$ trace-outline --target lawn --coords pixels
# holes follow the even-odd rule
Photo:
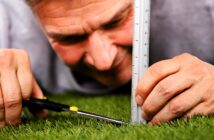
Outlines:
[[[77,139],[102,140],[129,140],[142,139],[155,140],[153,139],[161,140],[174,139],[205,140],[214,140],[214,117],[195,117],[187,121],[178,120],[168,123],[163,124],[159,126],[141,125],[116,126],[102,121],[98,121],[93,119],[85,118],[77,115],[65,113],[60,113],[50,112],[48,118],[44,120],[33,118],[29,119],[24,119],[22,124],[17,127],[8,126],[0,130],[0,140],[11,139],[26,140],[33,139],[38,140],[43,139],[47,140],[62,139],[73,140]],[[50,100],[52,100],[72,105],[76,105],[83,110],[97,113],[121,119],[124,121],[130,121],[130,96],[127,94],[115,94],[100,96],[86,96],[75,94],[64,94],[66,95],[54,96],[49,97]]]

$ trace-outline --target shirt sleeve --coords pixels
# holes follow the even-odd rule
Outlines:
[[[3,2],[0,1],[0,48],[9,48],[10,44],[9,45],[10,41],[10,20],[9,15],[5,6]]]

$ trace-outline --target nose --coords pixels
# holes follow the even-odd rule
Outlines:
[[[112,43],[112,41],[108,36],[101,32],[97,31],[90,35],[88,39],[88,43],[86,47],[86,62],[90,65],[96,68],[97,70],[102,71],[103,71],[111,69],[112,66],[117,55],[117,46]]]

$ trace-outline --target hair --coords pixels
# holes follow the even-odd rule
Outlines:
[[[31,7],[33,7],[42,1],[43,0],[26,0],[27,4]]]

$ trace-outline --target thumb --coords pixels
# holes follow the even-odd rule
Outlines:
[[[33,84],[31,97],[39,99],[44,99],[44,97],[43,93],[36,80],[35,81],[35,77],[33,80]],[[31,110],[33,114],[40,118],[46,118],[48,114],[48,111],[43,109],[44,110]]]

